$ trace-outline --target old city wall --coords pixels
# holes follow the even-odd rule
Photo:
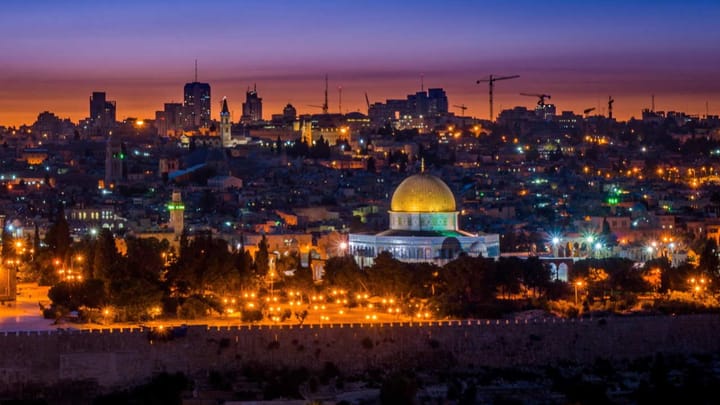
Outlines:
[[[566,361],[589,363],[597,358],[628,359],[652,355],[656,353],[704,353],[720,351],[720,315],[695,315],[691,316],[592,319],[531,322],[473,320],[418,323],[219,327],[189,326],[184,336],[164,339],[138,328],[60,332],[25,332],[0,334],[0,392],[10,392],[22,387],[91,380],[104,387],[139,383],[160,372],[183,372],[189,375],[203,375],[209,370],[238,369],[249,362],[278,366],[320,368],[327,362],[332,362],[347,373],[373,367],[388,368],[425,367],[543,365]]]

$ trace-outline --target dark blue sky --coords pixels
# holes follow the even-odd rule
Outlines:
[[[469,114],[487,117],[487,88],[475,85],[475,80],[489,74],[521,74],[521,79],[498,83],[495,108],[535,104],[532,98],[519,96],[518,92],[548,92],[560,110],[596,107],[601,112],[608,94],[614,95],[616,112],[623,119],[649,106],[651,93],[656,95],[656,108],[704,114],[707,100],[712,114],[720,113],[720,1],[488,1],[112,1],[5,1],[0,18],[0,125],[32,122],[39,111],[50,110],[76,120],[87,115],[87,98],[92,90],[103,90],[118,103],[118,116],[149,117],[166,102],[181,99],[183,83],[192,79],[194,59],[199,60],[199,79],[212,84],[214,100],[226,95],[238,116],[244,89],[256,83],[265,103],[266,118],[290,101],[302,112],[315,111],[307,104],[322,104],[324,73],[330,76],[331,111],[338,108],[337,86],[343,86],[343,111],[365,111],[364,92],[374,101],[402,97],[419,89],[420,75],[424,74],[426,87],[445,87],[452,104],[467,104]]]

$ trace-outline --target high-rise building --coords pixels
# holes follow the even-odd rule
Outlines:
[[[106,92],[93,92],[90,98],[90,121],[95,128],[105,129],[109,129],[113,127],[116,121],[116,102],[106,100]]]
[[[180,103],[164,103],[164,109],[161,113],[163,121],[162,125],[158,125],[158,132],[160,136],[179,136],[182,134],[185,123],[184,122],[184,106]]]
[[[428,91],[428,105],[427,116],[434,116],[446,114],[448,113],[449,109],[448,99],[445,91],[441,88],[430,88]]]
[[[222,141],[222,146],[226,148],[232,146],[231,133],[231,127],[232,125],[231,121],[231,117],[226,98],[223,99],[222,109],[220,115],[220,133]]]
[[[241,119],[241,123],[245,124],[249,124],[256,123],[262,120],[262,98],[259,98],[257,93],[256,86],[254,86],[253,90],[248,90],[246,93],[246,101],[242,105],[243,113]]]
[[[184,87],[184,125],[185,129],[195,129],[203,127],[209,127],[211,122],[211,89],[209,83],[202,83],[195,81],[190,83],[186,83]]]

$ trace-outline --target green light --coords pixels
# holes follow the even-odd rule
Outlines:
[[[619,203],[619,199],[616,197],[611,197],[606,201],[611,205],[617,205]]]
[[[182,210],[184,210],[185,209],[184,204],[180,203],[174,203],[172,202],[167,205],[169,211]]]

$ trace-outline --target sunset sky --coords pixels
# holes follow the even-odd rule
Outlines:
[[[707,101],[710,114],[720,114],[720,1],[485,1],[374,1],[214,1],[31,1],[3,0],[0,15],[0,125],[32,124],[39,112],[47,110],[76,121],[88,116],[88,99],[92,91],[105,91],[117,104],[118,117],[152,118],[165,102],[181,101],[183,84],[193,79],[194,59],[199,61],[199,80],[212,85],[213,117],[218,117],[220,98],[227,96],[235,120],[239,119],[245,89],[255,83],[264,103],[264,118],[278,112],[290,101],[301,113],[320,112],[309,104],[322,105],[325,73],[330,77],[330,111],[338,111],[338,86],[343,86],[342,110],[366,112],[364,93],[368,93],[371,102],[402,97],[419,90],[421,73],[427,87],[444,87],[452,105],[468,105],[467,114],[488,118],[487,84],[477,85],[475,81],[488,75],[521,75],[519,79],[496,83],[495,112],[517,105],[534,106],[536,99],[520,96],[519,92],[551,94],[558,111],[595,107],[604,114],[608,95],[615,97],[615,116],[624,120],[650,106],[651,94],[655,94],[656,109],[684,111],[704,115]]]

